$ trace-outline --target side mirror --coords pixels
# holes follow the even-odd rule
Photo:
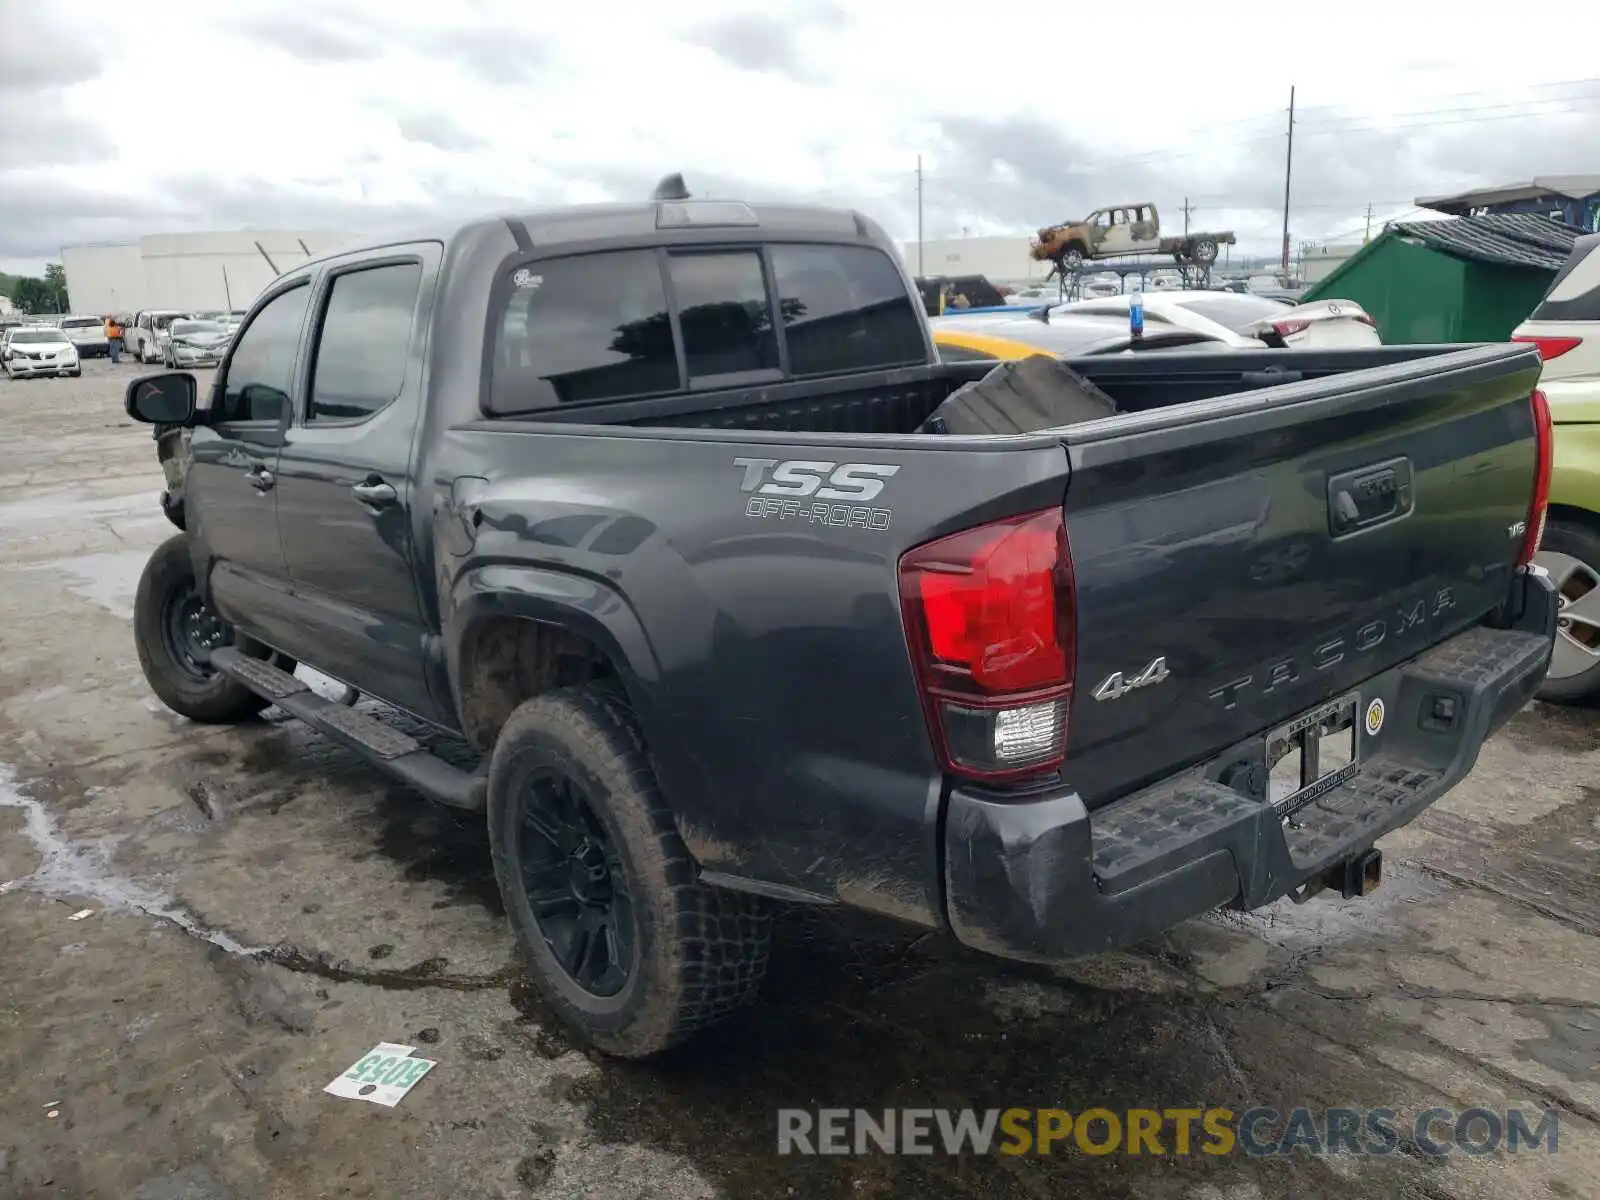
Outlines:
[[[134,420],[149,424],[186,426],[192,422],[197,409],[197,383],[194,375],[184,372],[170,372],[136,379],[128,385],[125,395],[125,411]]]

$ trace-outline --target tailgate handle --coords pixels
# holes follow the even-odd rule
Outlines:
[[[1400,457],[1330,476],[1327,486],[1327,495],[1330,533],[1335,538],[1351,535],[1402,518],[1411,512],[1414,501],[1414,473],[1409,458]]]

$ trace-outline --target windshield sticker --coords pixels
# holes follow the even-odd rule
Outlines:
[[[512,277],[513,286],[519,290],[537,290],[543,284],[543,277],[526,268],[516,270]]]

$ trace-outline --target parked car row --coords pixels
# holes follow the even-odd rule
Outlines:
[[[124,349],[137,362],[150,364],[161,363],[170,367],[205,365],[214,365],[245,316],[244,310],[214,310],[194,311],[167,309],[139,310],[131,316],[119,319],[124,328]]]
[[[244,317],[244,310],[213,310],[192,313],[175,310],[145,310],[133,315],[115,317],[124,330],[124,347],[135,360],[147,364],[160,363],[172,369],[216,366]],[[82,360],[110,355],[105,316],[69,315],[44,321],[36,319],[8,321],[0,329],[0,361],[8,378],[80,375]]]

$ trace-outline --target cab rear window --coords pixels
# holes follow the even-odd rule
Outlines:
[[[486,411],[494,415],[528,414],[555,407],[646,398],[685,391],[922,363],[927,357],[921,320],[897,266],[881,251],[872,247],[785,243],[759,247],[672,251],[643,249],[554,257],[517,266],[510,271],[493,334]]]
[[[926,355],[921,322],[899,272],[883,252],[869,247],[789,244],[770,247],[792,375],[805,376],[889,367],[920,362]]]
[[[658,256],[652,249],[548,259],[516,270],[495,338],[488,411],[502,414],[672,392],[680,388],[680,377]]]

